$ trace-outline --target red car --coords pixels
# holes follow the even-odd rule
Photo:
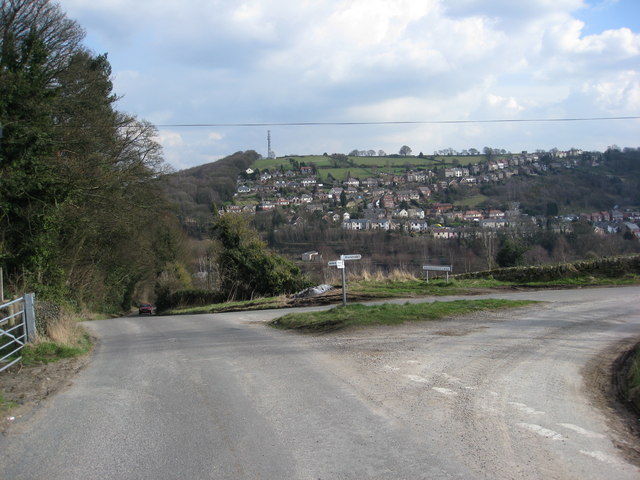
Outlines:
[[[153,308],[152,304],[144,303],[139,305],[139,315],[147,314],[152,316],[153,312]]]

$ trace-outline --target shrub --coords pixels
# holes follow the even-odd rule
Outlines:
[[[500,281],[523,283],[551,281],[586,276],[616,278],[625,276],[629,274],[640,274],[640,255],[595,259],[563,264],[519,267],[502,268],[481,272],[477,272],[455,276],[459,278],[493,278]]]
[[[219,243],[220,251],[218,255],[218,269],[220,277],[220,291],[229,299],[250,299],[256,296],[273,296],[296,292],[312,285],[295,264],[287,259],[268,250],[266,244],[259,239],[255,230],[250,228],[247,221],[243,217],[226,214],[219,217],[214,227],[214,234]]]
[[[171,308],[193,306],[201,306],[225,302],[225,297],[221,292],[199,289],[188,289],[186,290],[180,290],[172,293],[168,291],[159,291],[156,305],[157,311],[164,311]]]

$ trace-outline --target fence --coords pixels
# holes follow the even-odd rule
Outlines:
[[[21,360],[20,352],[27,342],[34,340],[36,335],[34,303],[35,299],[34,294],[25,294],[23,297],[4,304],[0,305],[0,356],[0,373]]]

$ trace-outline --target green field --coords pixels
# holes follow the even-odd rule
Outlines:
[[[447,167],[458,165],[465,166],[478,163],[486,160],[486,155],[468,156],[426,156],[422,158],[415,156],[402,157],[354,156],[348,156],[348,163],[338,163],[329,156],[319,155],[310,155],[306,156],[294,156],[278,157],[274,159],[263,158],[254,163],[251,167],[263,170],[267,169],[274,170],[282,167],[286,170],[293,168],[290,159],[301,164],[309,165],[313,164],[324,179],[330,174],[337,179],[345,179],[349,171],[353,177],[363,178],[381,173],[401,174],[410,169],[429,169]]]

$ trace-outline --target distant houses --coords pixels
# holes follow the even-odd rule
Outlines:
[[[554,151],[544,155],[526,153],[494,156],[487,162],[449,165],[433,169],[408,167],[404,173],[371,171],[361,178],[350,173],[344,180],[337,180],[314,165],[300,165],[292,160],[291,167],[269,170],[245,169],[239,177],[235,196],[237,205],[227,205],[223,210],[233,214],[262,212],[280,208],[289,210],[289,216],[311,214],[316,218],[351,231],[402,231],[411,234],[426,234],[446,239],[479,233],[484,235],[517,226],[524,228],[548,228],[557,232],[570,232],[570,223],[578,219],[591,223],[595,231],[604,235],[620,232],[638,238],[640,231],[636,226],[640,220],[640,213],[629,212],[622,208],[594,212],[567,214],[555,218],[524,215],[516,205],[503,208],[465,208],[441,200],[448,199],[450,191],[478,188],[487,183],[502,182],[516,175],[537,175],[575,167],[581,161],[588,162],[589,166],[599,163],[597,156],[584,156],[581,150],[573,149],[565,152]]]

